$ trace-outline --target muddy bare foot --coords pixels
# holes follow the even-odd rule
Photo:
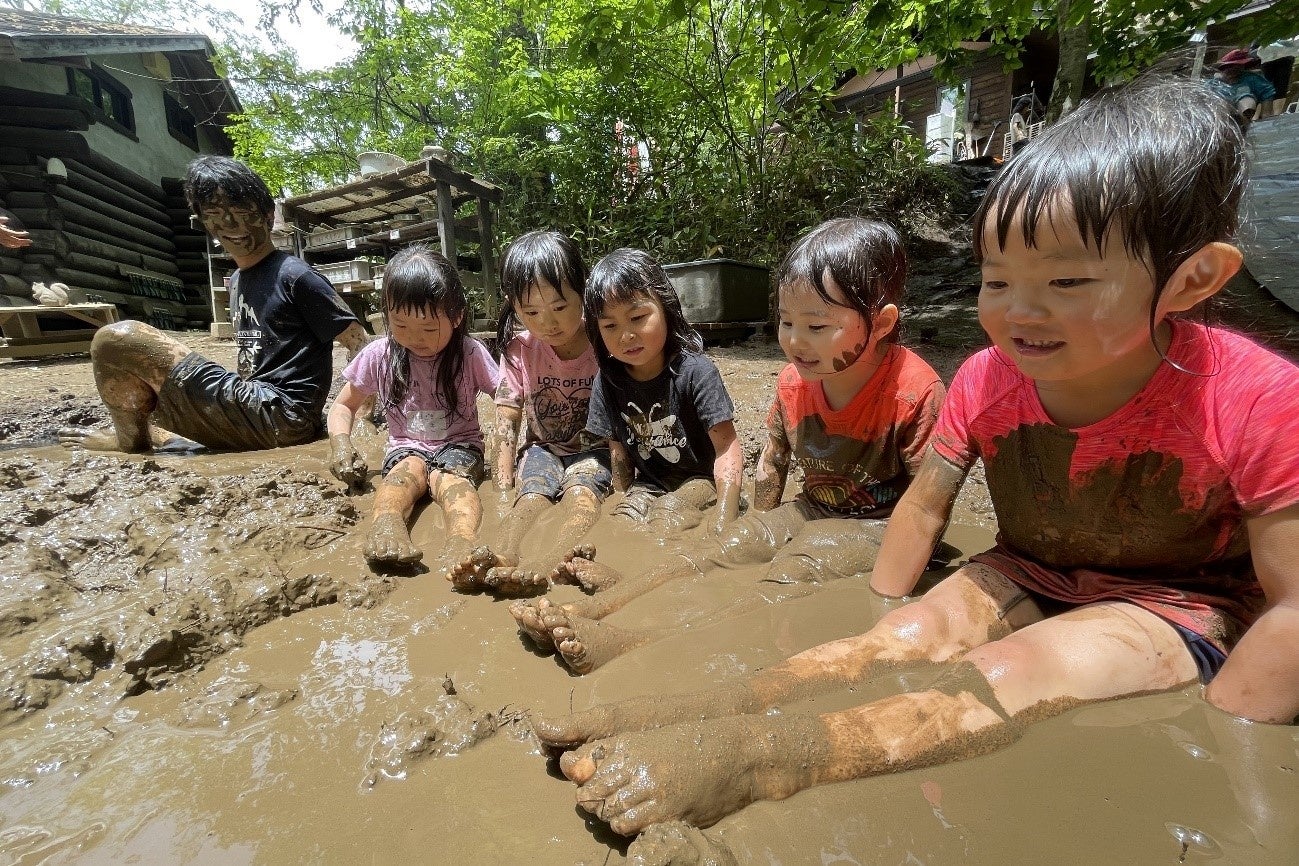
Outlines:
[[[548,599],[542,598],[537,600],[517,601],[510,604],[509,610],[519,629],[536,647],[544,651],[553,652],[555,648],[551,633],[544,623],[550,608],[556,607]]]
[[[587,619],[569,612],[563,607],[551,605],[544,609],[541,620],[549,632],[554,645],[565,663],[574,673],[585,674],[593,671],[626,652],[658,639],[661,635],[651,632],[634,632],[617,628],[600,621]]]
[[[712,838],[706,833],[679,820],[653,825],[645,829],[633,842],[627,852],[627,866],[737,866],[738,862],[731,850],[721,841]]]
[[[483,545],[475,549],[447,572],[446,577],[457,591],[467,592],[482,588],[489,571],[495,568],[507,565],[505,561],[491,550],[489,546]]]
[[[483,587],[500,596],[517,596],[534,595],[546,591],[552,585],[547,577],[533,572],[514,567],[497,567],[489,570],[483,580]]]
[[[371,565],[412,565],[421,561],[423,557],[422,552],[414,546],[402,515],[397,513],[376,514],[364,548],[364,556]]]
[[[694,722],[759,711],[759,705],[751,688],[741,681],[704,692],[637,697],[595,707],[560,718],[535,717],[532,721],[534,731],[543,743],[551,747],[568,748],[620,734],[650,730],[686,722]]]
[[[807,739],[809,732],[786,716],[776,720],[750,715],[672,726],[660,730],[624,735],[591,743],[561,757],[560,766],[565,776],[578,784],[577,801],[580,807],[606,822],[617,834],[633,835],[656,823],[680,820],[697,827],[706,827],[759,799],[782,799],[813,783],[808,747],[798,739]]]
[[[84,427],[65,427],[58,430],[56,435],[60,444],[66,447],[77,447],[93,451],[121,452],[125,450],[122,446],[115,428],[111,426],[105,427],[88,428]],[[149,447],[160,448],[168,444],[176,436],[170,432],[150,425],[148,432],[149,439],[148,446],[137,450],[144,451]]]
[[[572,549],[554,569],[550,575],[550,580],[556,583],[578,584],[589,592],[598,592],[613,586],[622,578],[621,573],[610,567],[593,561],[596,551],[593,545],[580,545]]]

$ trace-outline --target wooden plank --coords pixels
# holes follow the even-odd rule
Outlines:
[[[500,304],[500,294],[496,271],[494,232],[492,206],[491,202],[483,201],[479,204],[478,214],[480,245],[480,256],[482,263],[481,275],[484,289],[485,311],[489,318],[496,318]]]
[[[75,132],[47,130],[35,130],[24,127],[5,124],[0,126],[0,140],[11,146],[23,147],[43,155],[66,155],[81,158],[88,157],[91,151],[84,138]]]
[[[436,188],[438,211],[438,231],[442,253],[453,264],[456,260],[455,218],[454,211],[451,201],[452,195],[450,183],[439,179]]]
[[[91,340],[80,342],[59,343],[27,346],[0,346],[0,358],[15,359],[27,359],[62,354],[76,354],[89,353],[91,346]]]
[[[84,113],[55,107],[23,107],[7,104],[0,100],[0,112],[10,117],[21,117],[25,127],[34,129],[55,130],[70,130],[83,131],[89,129],[90,123],[89,119]]]

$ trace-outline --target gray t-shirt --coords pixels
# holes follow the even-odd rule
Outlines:
[[[694,477],[712,478],[716,454],[708,431],[715,425],[734,419],[734,406],[714,363],[704,356],[684,351],[669,363],[658,377],[644,383],[632,379],[620,363],[602,367],[593,384],[586,429],[600,438],[621,441],[627,448],[636,471],[636,480],[670,492]]]

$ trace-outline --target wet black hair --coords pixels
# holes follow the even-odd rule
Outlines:
[[[274,213],[274,202],[272,194],[263,179],[246,165],[229,157],[209,155],[197,158],[189,164],[183,188],[186,201],[194,214],[200,215],[202,206],[222,192],[234,204],[247,207],[256,207],[260,213],[269,215]]]
[[[1238,225],[1238,211],[1248,172],[1243,130],[1228,104],[1197,80],[1151,75],[1097,93],[1015,155],[991,184],[974,217],[973,245],[976,262],[983,262],[986,226],[992,221],[999,247],[1004,250],[1010,231],[1019,230],[1030,248],[1042,227],[1072,217],[1085,244],[1101,251],[1107,239],[1118,237],[1128,255],[1144,263],[1156,287],[1149,314],[1152,337],[1158,301],[1170,277],[1189,257],[1210,242],[1232,240]]]
[[[813,228],[793,246],[777,270],[777,287],[784,287],[806,282],[828,304],[852,309],[864,318],[868,339],[871,334],[875,315],[888,304],[900,305],[904,293],[908,262],[900,235],[894,227],[881,221],[851,217],[828,220]],[[827,272],[842,291],[848,303],[841,303],[831,298],[825,279]],[[896,343],[898,330],[896,326],[884,340]]]
[[[439,399],[450,416],[458,413],[459,405],[457,384],[463,369],[469,330],[467,304],[463,284],[455,267],[441,254],[423,245],[413,245],[396,253],[385,266],[381,303],[386,329],[390,312],[433,315],[440,310],[455,323],[450,341],[440,355],[437,374]],[[389,337],[385,361],[388,374],[380,389],[378,402],[380,411],[399,410],[410,387],[410,351]]]
[[[571,238],[557,231],[536,230],[522,235],[511,243],[502,260],[500,275],[502,294],[502,305],[497,324],[497,349],[504,357],[504,350],[521,324],[515,311],[532,286],[548,285],[559,294],[565,281],[582,304],[586,287],[587,271],[581,252]]]
[[[607,305],[631,303],[645,297],[653,298],[663,308],[668,332],[664,358],[669,363],[683,352],[702,353],[703,338],[685,319],[679,298],[662,266],[645,251],[632,248],[619,248],[602,257],[591,271],[584,297],[585,328],[602,368],[611,368],[615,362],[605,346],[599,330],[599,319]]]

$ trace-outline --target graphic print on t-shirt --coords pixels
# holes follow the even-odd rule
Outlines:
[[[448,421],[447,412],[442,409],[426,409],[413,412],[408,418],[406,427],[409,434],[418,439],[431,440],[442,440],[447,437],[448,429]]]
[[[244,379],[248,379],[257,366],[261,350],[262,334],[261,326],[255,311],[243,300],[242,295],[235,293],[235,341],[237,348],[237,374]]]
[[[652,452],[657,452],[661,458],[671,463],[678,463],[681,458],[681,449],[686,444],[684,435],[676,435],[677,415],[668,414],[661,403],[655,403],[646,412],[634,403],[628,402],[626,407],[634,412],[630,415],[620,411],[620,413],[629,430],[630,436],[626,444],[635,446],[641,459],[648,459]]]
[[[890,434],[868,443],[851,436],[828,432],[824,418],[818,415],[809,415],[800,420],[794,433],[795,441],[799,442],[799,452],[794,455],[794,462],[804,470],[804,490],[809,499],[844,513],[866,513],[890,506],[900,498],[898,481],[883,483],[873,476],[867,467],[876,467],[888,471],[895,480],[906,471],[896,458],[886,459],[886,445],[896,452],[894,437]]]
[[[563,443],[575,439],[585,427],[588,406],[591,398],[591,386],[594,376],[574,378],[540,377],[541,386],[531,397],[532,408],[537,426],[545,434],[540,441]]]

